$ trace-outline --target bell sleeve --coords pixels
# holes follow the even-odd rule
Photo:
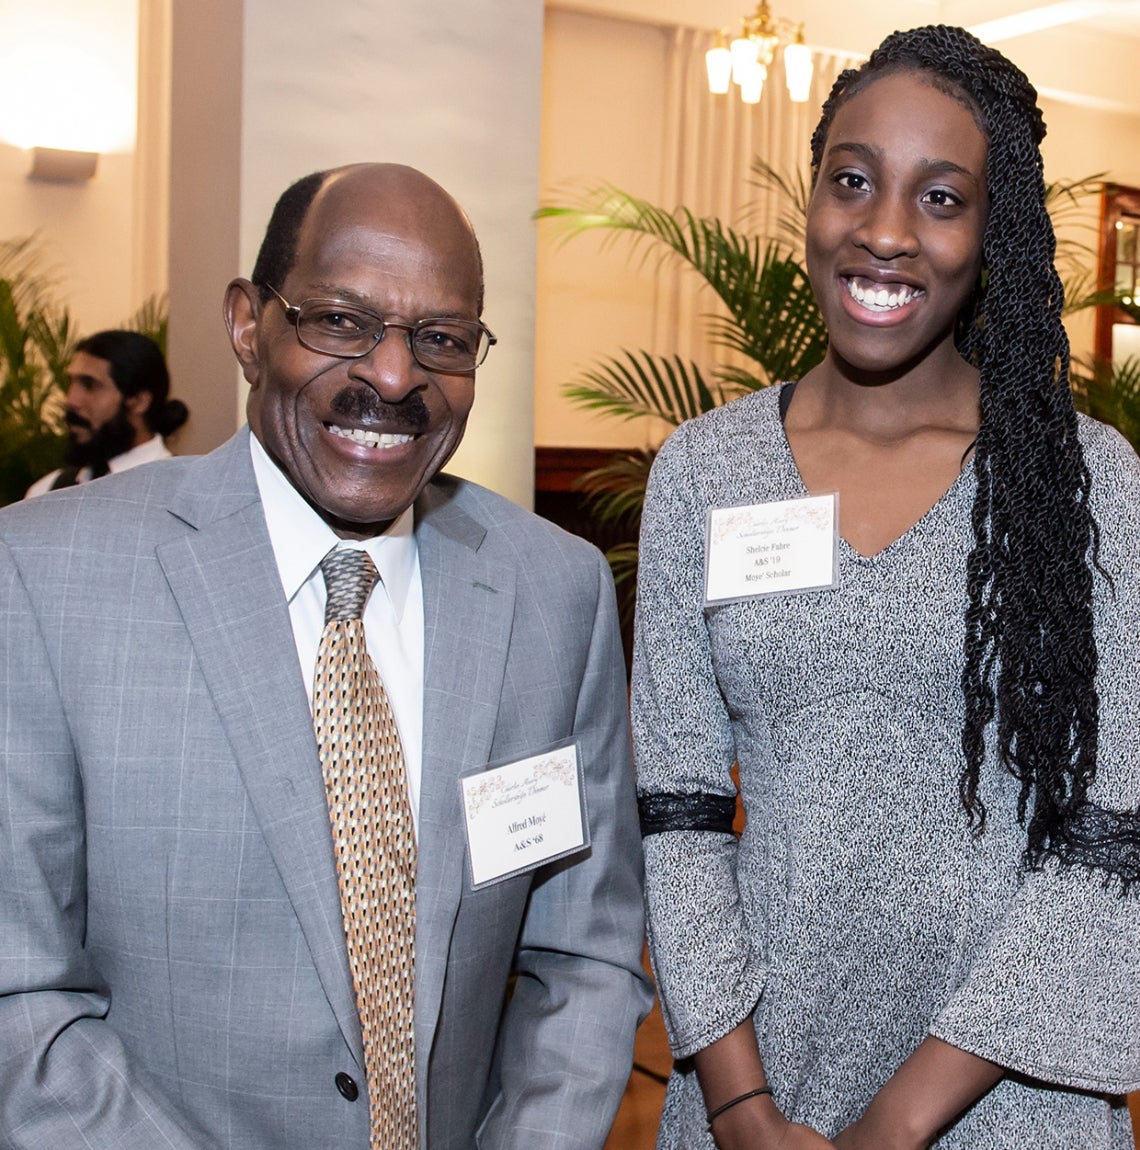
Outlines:
[[[1096,572],[1094,612],[1098,656],[1099,738],[1096,776],[1084,820],[1093,844],[1069,860],[1050,859],[1042,870],[1029,874],[959,989],[932,1024],[934,1036],[1027,1076],[1072,1089],[1119,1093],[1140,1088],[1140,884],[1120,877],[1140,874],[1137,829],[1140,825],[1140,577],[1140,460],[1115,430],[1082,420],[1084,447],[1093,482],[1092,506],[1100,529],[1099,565],[1108,578]]]
[[[670,1048],[677,1059],[686,1057],[724,1036],[752,1012],[759,998],[767,970],[765,957],[754,950],[738,880],[738,847],[731,826],[736,790],[731,771],[736,758],[732,725],[715,674],[704,610],[705,509],[692,463],[692,424],[677,429],[659,452],[649,480],[642,522],[632,688],[633,729],[646,868],[648,937]]]

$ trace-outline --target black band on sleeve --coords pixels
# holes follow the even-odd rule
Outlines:
[[[638,803],[642,838],[668,831],[691,830],[732,834],[736,805],[736,797],[699,792],[686,794],[674,793],[658,793],[639,796]]]
[[[1066,821],[1057,854],[1062,861],[1106,872],[1110,879],[1117,879],[1126,891],[1140,881],[1140,811],[1117,811],[1082,801]]]

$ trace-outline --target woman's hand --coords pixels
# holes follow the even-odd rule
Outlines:
[[[941,1130],[972,1105],[999,1081],[1004,1072],[1003,1067],[928,1036],[878,1091],[863,1116],[836,1136],[833,1144],[840,1150],[926,1150]]]
[[[834,1144],[811,1128],[798,1123],[790,1122],[768,1097],[741,1104],[717,1118],[713,1126],[713,1136],[719,1150],[834,1150]]]
[[[897,1129],[893,1131],[878,1131],[864,1118],[853,1123],[838,1134],[833,1141],[837,1150],[925,1150],[928,1143],[921,1141],[908,1140]]]

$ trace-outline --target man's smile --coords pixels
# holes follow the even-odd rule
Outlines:
[[[338,437],[348,439],[365,446],[378,449],[387,449],[408,443],[418,437],[411,434],[401,434],[383,433],[357,428],[347,428],[326,422],[325,427],[332,434]]]

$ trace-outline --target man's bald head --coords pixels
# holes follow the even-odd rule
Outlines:
[[[265,300],[270,296],[269,287],[280,288],[295,265],[301,229],[317,196],[350,175],[367,180],[374,194],[403,195],[420,193],[432,199],[442,197],[466,223],[471,235],[478,274],[478,315],[482,314],[484,302],[484,278],[482,257],[477,239],[464,212],[449,194],[437,183],[416,169],[400,164],[371,163],[350,165],[311,173],[297,180],[282,193],[273,209],[251,276],[251,281],[258,286]]]

